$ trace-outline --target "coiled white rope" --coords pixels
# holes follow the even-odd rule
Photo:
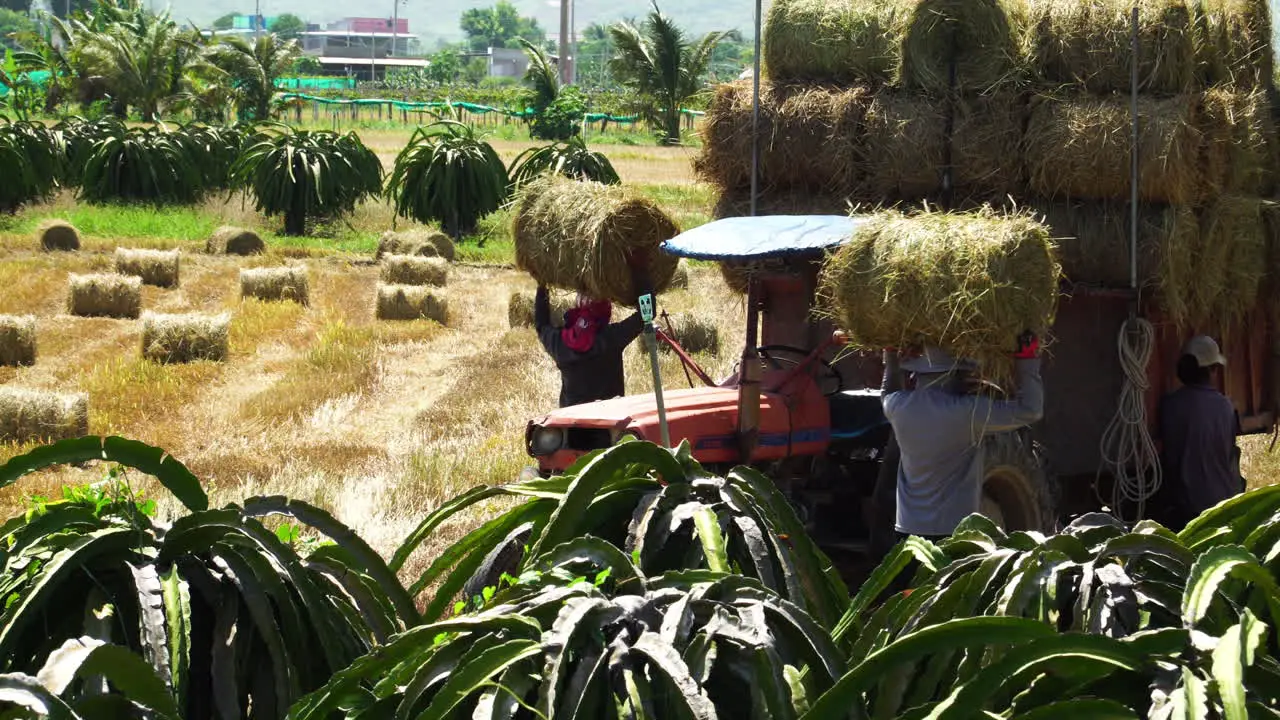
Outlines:
[[[1161,488],[1162,474],[1156,445],[1149,431],[1146,408],[1146,394],[1150,386],[1146,371],[1155,343],[1155,330],[1147,320],[1134,316],[1124,323],[1118,337],[1119,358],[1125,378],[1116,413],[1104,432],[1101,443],[1101,454],[1104,465],[1114,477],[1111,510],[1120,518],[1126,503],[1136,503],[1136,520],[1143,519],[1146,513],[1146,502]]]

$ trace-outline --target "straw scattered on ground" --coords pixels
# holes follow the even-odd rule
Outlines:
[[[146,359],[162,363],[182,363],[200,360],[223,361],[227,358],[229,346],[230,315],[225,313],[216,315],[192,313],[188,314],[160,314],[148,312],[142,315],[142,355]]]
[[[0,366],[24,366],[34,364],[36,360],[37,346],[36,320],[34,316],[0,315]]]
[[[305,266],[282,266],[284,267],[248,268],[240,270],[241,297],[272,301],[293,301],[305,305],[309,304],[310,300],[308,272]]]
[[[116,273],[140,278],[144,284],[165,288],[176,287],[180,281],[180,254],[178,250],[161,250],[117,248],[114,256]]]
[[[141,278],[117,274],[98,273],[100,274],[71,274],[68,279],[69,292],[68,297],[68,312],[73,315],[88,317],[106,317],[136,319],[141,312]]]
[[[8,386],[0,386],[0,442],[10,442],[51,441],[88,435],[88,397],[84,393],[65,394]]]

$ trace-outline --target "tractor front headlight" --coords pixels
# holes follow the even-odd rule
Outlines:
[[[563,448],[565,444],[565,431],[561,428],[538,427],[533,430],[529,445],[530,452],[535,456],[544,456],[551,455]]]

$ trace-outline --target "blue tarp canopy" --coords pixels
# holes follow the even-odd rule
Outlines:
[[[858,227],[869,220],[865,217],[833,216],[822,215],[804,216],[771,216],[741,217],[721,219],[692,229],[664,242],[662,248],[664,252],[680,257],[704,260],[739,260],[746,261],[817,253],[848,241]]]

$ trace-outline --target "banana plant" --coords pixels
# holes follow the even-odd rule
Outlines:
[[[711,571],[679,571],[649,578],[613,545],[588,536],[547,549],[514,585],[495,594],[482,610],[414,628],[360,661],[294,707],[290,720],[315,720],[334,717],[633,718],[795,718],[806,699],[829,689],[845,663],[826,631],[798,608],[749,578]]]
[[[432,532],[461,511],[499,496],[523,500],[451,545],[409,588],[415,596],[431,586],[437,592],[423,613],[428,620],[441,619],[461,590],[468,601],[486,587],[497,587],[503,574],[518,576],[546,549],[588,534],[613,544],[648,575],[695,568],[736,573],[756,580],[812,615],[823,627],[833,627],[847,606],[849,592],[830,561],[808,536],[793,509],[771,481],[755,470],[739,467],[723,478],[708,473],[693,459],[687,442],[673,450],[629,439],[609,449],[587,454],[560,476],[501,486],[481,486],[459,496],[427,517],[396,552],[389,566],[397,572]]]
[[[420,621],[413,602],[379,556],[351,531],[319,508],[281,498],[251,498],[242,505],[210,510],[201,484],[182,464],[159,449],[123,439],[87,437],[39,448],[0,466],[0,487],[54,464],[105,461],[154,476],[188,511],[169,525],[153,519],[134,495],[112,482],[99,494],[77,492],[60,501],[42,502],[0,526],[0,671],[27,677],[18,684],[30,691],[32,681],[58,703],[36,693],[47,708],[65,707],[85,718],[103,717],[104,708],[117,708],[111,716],[204,717],[283,717],[290,705],[372,648]],[[330,539],[305,555],[260,522],[267,515],[282,515],[311,528]]]

